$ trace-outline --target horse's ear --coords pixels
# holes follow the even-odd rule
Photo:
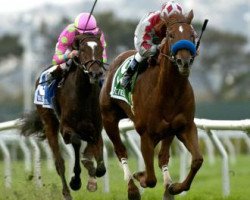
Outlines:
[[[99,29],[96,35],[99,39],[100,37],[101,39],[102,31]]]
[[[75,36],[75,41],[79,40],[83,37],[82,36],[81,34]]]
[[[79,48],[79,42],[81,38],[81,36],[79,35],[77,35],[74,40],[74,41],[72,45],[72,49],[74,50],[78,50]]]
[[[190,24],[191,24],[193,17],[194,17],[193,10],[192,10],[188,13],[187,18],[187,23]]]

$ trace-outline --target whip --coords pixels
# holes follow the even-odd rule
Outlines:
[[[95,1],[90,12],[89,16],[85,25],[85,26],[84,30],[86,30],[86,28],[90,19],[91,16],[94,10],[95,6],[97,2],[97,0],[95,0]]]
[[[196,50],[199,48],[201,39],[204,31],[205,31],[208,21],[208,19],[205,19],[204,23],[203,24],[201,33],[196,45]]]

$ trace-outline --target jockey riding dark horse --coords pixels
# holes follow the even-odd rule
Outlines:
[[[72,51],[68,54],[68,58],[72,58],[72,61],[66,74],[64,83],[60,88],[56,88],[53,94],[57,109],[57,116],[54,112],[53,107],[42,102],[36,103],[36,111],[26,116],[23,120],[22,134],[27,136],[44,132],[45,137],[48,141],[54,156],[56,169],[61,179],[63,187],[63,195],[65,200],[72,200],[69,188],[66,181],[64,160],[61,153],[58,141],[58,134],[59,130],[66,144],[71,143],[74,149],[75,155],[74,175],[71,179],[70,184],[71,189],[76,190],[81,189],[81,184],[80,149],[82,140],[88,143],[82,154],[82,162],[85,168],[88,170],[89,178],[87,187],[89,191],[95,191],[97,187],[96,178],[104,175],[106,171],[103,159],[103,142],[101,133],[102,129],[102,123],[99,102],[99,95],[100,91],[99,80],[103,74],[103,54],[104,50],[102,41],[103,35],[101,31],[97,31],[95,34],[91,33],[82,33],[75,36],[72,45]],[[41,76],[37,81],[36,86],[36,94],[40,94],[43,87],[43,83],[41,83],[41,77],[48,76],[54,78],[53,74],[61,70],[61,66],[55,66],[43,72]],[[93,156],[97,162],[95,166],[92,160]],[[68,35],[72,34],[72,29],[69,29]],[[59,37],[61,41],[64,41],[63,37]],[[77,56],[73,55],[77,51]],[[38,99],[36,95],[35,101]]]
[[[46,80],[48,80],[52,78],[59,78],[62,76],[63,72],[68,70],[68,65],[66,63],[68,60],[73,58],[79,54],[78,50],[72,50],[72,45],[77,35],[85,33],[90,33],[96,35],[97,33],[101,33],[101,38],[100,38],[103,49],[102,58],[102,62],[105,63],[107,62],[106,46],[106,42],[103,33],[97,25],[97,23],[95,17],[89,13],[80,13],[75,19],[74,23],[70,24],[64,28],[64,29],[61,33],[58,38],[58,41],[55,48],[55,53],[53,57],[52,64],[54,66],[58,66],[54,68],[54,70],[47,74]]]

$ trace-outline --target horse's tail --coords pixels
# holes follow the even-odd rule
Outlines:
[[[44,133],[44,127],[42,121],[40,117],[36,111],[31,111],[30,113],[26,113],[23,118],[22,120],[21,131],[21,135],[23,135],[27,137],[30,136],[35,135],[40,139],[45,139],[46,137]]]

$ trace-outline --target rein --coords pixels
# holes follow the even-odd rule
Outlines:
[[[175,60],[174,56],[171,55],[171,56],[164,53],[160,51],[160,55],[161,55],[167,58],[172,62],[175,62]]]
[[[109,65],[105,63],[104,63],[100,60],[90,60],[84,63],[80,63],[78,62],[74,59],[72,59],[75,65],[78,66],[82,71],[83,69],[83,72],[87,74],[89,73],[89,69],[91,68],[94,63],[98,63],[97,64],[102,66],[102,68],[106,71],[107,69],[102,65],[104,64]],[[87,69],[87,65],[90,64],[90,65]]]

